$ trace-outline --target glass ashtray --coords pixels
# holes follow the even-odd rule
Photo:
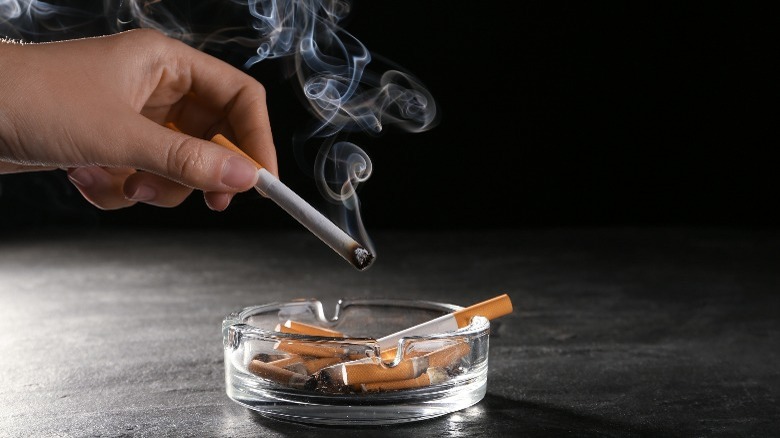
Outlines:
[[[223,334],[226,392],[229,398],[268,417],[311,424],[344,425],[382,425],[433,418],[472,406],[484,397],[487,384],[490,321],[482,316],[473,316],[463,327],[438,333],[417,335],[407,330],[430,321],[439,321],[464,307],[449,304],[412,300],[384,299],[343,299],[338,302],[333,318],[326,318],[320,300],[306,299],[248,307],[227,316],[223,322]]]

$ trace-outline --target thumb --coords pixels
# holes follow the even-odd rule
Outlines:
[[[123,150],[132,151],[133,155],[128,157],[127,165],[163,176],[186,186],[206,192],[241,192],[252,188],[257,180],[257,167],[251,161],[237,153],[215,143],[169,129],[139,115],[140,120],[134,126],[126,125],[130,129],[119,137],[125,139]]]

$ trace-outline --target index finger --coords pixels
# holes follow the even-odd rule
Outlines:
[[[235,139],[240,147],[270,172],[278,176],[277,160],[266,102],[265,88],[254,78],[225,62],[183,44],[178,46],[186,49],[177,52],[182,74],[186,74],[190,81],[190,90],[203,100],[218,108],[226,117],[235,135]]]

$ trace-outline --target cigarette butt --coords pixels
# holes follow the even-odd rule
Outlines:
[[[396,346],[391,348],[381,350],[380,357],[384,362],[388,363],[394,361],[396,357],[398,350]],[[415,350],[410,351],[406,351],[404,354],[404,358],[422,356],[428,353],[427,352]]]
[[[342,332],[295,321],[287,320],[285,323],[276,325],[276,331],[283,333],[328,337],[334,337],[343,338],[344,336]]]
[[[428,366],[439,368],[449,368],[458,363],[462,357],[469,353],[470,347],[467,342],[463,341],[443,347],[425,355],[428,360]]]
[[[170,129],[177,132],[183,132],[172,122],[167,122],[163,125]]]
[[[467,342],[457,342],[421,356],[407,357],[394,366],[386,366],[381,362],[383,358],[368,358],[344,363],[339,366],[326,368],[322,371],[327,374],[326,380],[334,381],[353,386],[362,384],[411,379],[417,378],[428,368],[450,368],[457,364],[459,360],[469,352],[470,348]]]
[[[458,311],[453,312],[453,316],[457,322],[458,327],[464,327],[468,325],[473,317],[479,315],[491,320],[509,314],[514,310],[510,298],[506,293],[498,296],[473,305]]]
[[[388,362],[392,361],[396,356],[398,351],[397,347],[393,347],[388,349],[384,349],[380,352],[380,356],[383,361]]]
[[[289,387],[299,389],[306,389],[310,390],[316,387],[316,381],[313,377],[290,371],[286,369],[277,367],[261,361],[254,360],[249,363],[248,369],[251,373],[261,377]]]
[[[360,386],[363,392],[370,392],[385,391],[418,388],[439,384],[447,380],[448,376],[446,371],[440,368],[431,367],[427,369],[425,373],[416,378],[403,380],[383,382],[374,382],[361,384]]]
[[[318,357],[316,358],[335,357],[353,359],[365,357],[365,355],[344,347],[335,347],[330,345],[292,340],[286,340],[284,341],[279,341],[275,344],[274,349],[296,355]]]
[[[285,368],[289,367],[293,365],[299,364],[305,361],[305,357],[294,355],[289,357],[269,362],[267,364],[280,368]]]
[[[318,358],[303,360],[294,364],[287,365],[289,370],[302,374],[311,375],[315,374],[324,368],[331,366],[338,363],[342,362],[341,358],[332,357],[328,358]]]
[[[344,385],[354,385],[375,382],[381,382],[412,379],[420,376],[428,368],[428,363],[427,358],[422,357],[403,360],[394,366],[388,367],[380,363],[380,360],[375,358],[370,362],[362,361],[342,364],[340,372],[341,380]]]

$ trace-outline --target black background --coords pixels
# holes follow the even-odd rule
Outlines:
[[[379,137],[355,140],[373,159],[374,175],[360,190],[366,229],[465,228],[638,225],[776,227],[780,221],[774,208],[780,183],[772,153],[777,146],[776,71],[770,67],[778,54],[771,43],[777,22],[767,10],[742,4],[629,2],[542,2],[472,3],[400,0],[357,1],[343,26],[378,57],[388,58],[421,80],[437,100],[442,122],[428,132],[411,134],[389,130]],[[80,198],[59,171],[45,174],[0,176],[0,222],[6,226],[36,226],[58,224],[97,226],[300,227],[277,207],[253,193],[241,193],[226,212],[209,212],[198,192],[178,208],[166,209],[141,205],[117,211],[99,211]],[[309,119],[291,84],[274,61],[263,61],[248,71],[266,85],[282,180],[319,208],[324,205],[306,168],[295,159],[289,139]],[[214,51],[216,55],[240,67],[244,53]]]

